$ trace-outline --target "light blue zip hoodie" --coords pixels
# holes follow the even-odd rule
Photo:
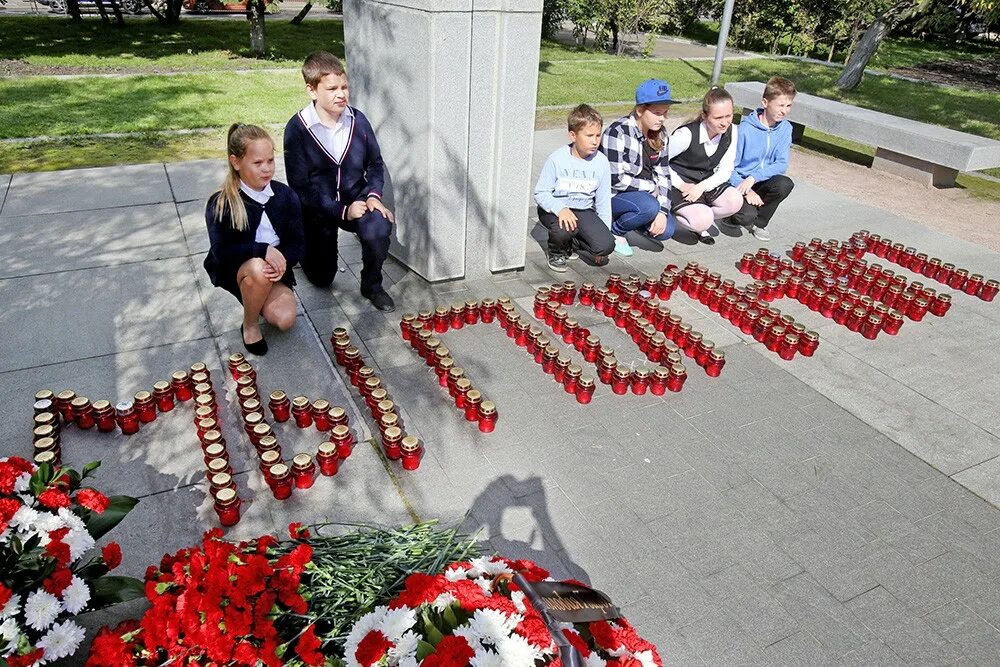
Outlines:
[[[735,165],[730,181],[733,186],[738,185],[746,176],[753,176],[756,182],[764,181],[776,175],[783,174],[787,169],[792,138],[792,124],[786,119],[779,122],[773,127],[769,128],[760,121],[759,116],[763,110],[757,108],[753,113],[744,116],[739,126]]]

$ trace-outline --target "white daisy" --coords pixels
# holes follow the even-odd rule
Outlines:
[[[469,663],[474,667],[507,667],[504,663],[502,659],[498,654],[486,649],[478,649]]]
[[[500,560],[491,558],[481,557],[476,558],[471,561],[474,567],[478,568],[482,572],[489,575],[494,576],[501,574],[510,574],[514,571],[504,562]]]
[[[432,608],[439,613],[444,613],[442,612],[458,600],[452,593],[446,592],[439,595],[431,604]]]
[[[480,577],[473,580],[487,595],[492,595],[492,580],[484,577]]]
[[[464,580],[468,578],[469,570],[462,567],[456,567],[456,568],[447,570],[445,573],[445,578],[449,581],[456,582]]]
[[[85,636],[85,632],[83,628],[72,621],[67,620],[52,627],[50,631],[36,643],[36,647],[44,649],[44,655],[41,661],[44,664],[64,658],[74,654]]]
[[[402,607],[397,609],[387,610],[384,615],[379,625],[382,633],[390,642],[395,642],[408,630],[416,624],[416,612],[406,607]]]
[[[74,614],[80,613],[87,605],[90,599],[91,595],[89,587],[83,579],[73,575],[71,583],[63,592],[62,597],[64,606],[67,612]]]
[[[394,660],[401,666],[408,661],[412,659],[414,667],[416,664],[416,653],[420,638],[412,631],[407,631],[396,640],[395,645],[388,650],[389,657]]]
[[[28,506],[22,506],[13,516],[10,521],[10,526],[13,528],[23,532],[34,531],[40,519],[38,511]]]
[[[18,594],[11,595],[11,597],[0,611],[0,618],[4,618],[12,617],[19,613],[20,609],[20,603],[21,599]]]
[[[477,609],[469,621],[470,628],[481,637],[484,642],[496,643],[510,636],[518,624],[523,620],[522,616],[516,614],[509,616],[502,611],[491,609]]]
[[[14,618],[6,618],[0,625],[0,639],[6,640],[9,649],[12,650],[16,648],[21,632],[19,626]]]
[[[542,652],[532,645],[524,638],[519,635],[514,635],[502,639],[496,646],[497,652],[501,657],[505,665],[515,666],[531,666],[543,657]]]
[[[28,490],[30,486],[31,473],[24,472],[16,478],[13,490],[16,493],[20,494]]]
[[[44,630],[50,626],[62,610],[61,602],[53,595],[43,590],[37,590],[29,595],[26,601],[24,610],[27,625],[37,631]]]
[[[67,508],[59,508],[57,511],[59,517],[63,522],[66,527],[70,528],[71,531],[86,531],[86,526],[82,519]]]
[[[75,562],[95,546],[95,541],[91,535],[85,529],[81,530],[71,530],[63,540],[69,548],[71,560]]]

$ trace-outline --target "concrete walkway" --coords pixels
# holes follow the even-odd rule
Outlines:
[[[232,538],[280,530],[290,521],[342,520],[399,523],[415,517],[462,521],[504,554],[535,558],[559,575],[581,578],[610,594],[671,664],[996,664],[1000,649],[1000,519],[1000,447],[1000,416],[994,402],[1000,387],[1000,307],[958,294],[948,317],[905,325],[899,336],[866,341],[790,301],[777,305],[822,334],[817,356],[785,363],[679,292],[669,305],[726,352],[728,365],[719,379],[695,371],[681,394],[618,398],[601,386],[591,406],[579,407],[495,327],[484,325],[446,333],[443,341],[502,414],[495,434],[481,436],[445,399],[432,374],[398,337],[398,315],[405,310],[506,293],[527,309],[535,286],[559,280],[603,281],[608,272],[658,274],[666,264],[695,260],[743,283],[733,263],[762,244],[751,237],[721,237],[711,249],[682,237],[599,271],[576,263],[566,275],[551,274],[533,228],[526,270],[489,280],[428,285],[393,262],[386,267],[387,282],[401,309],[392,317],[371,310],[357,293],[359,246],[343,238],[340,275],[331,291],[299,284],[299,324],[287,334],[267,333],[272,351],[256,363],[262,392],[278,388],[346,406],[362,440],[371,434],[328,355],[330,329],[346,325],[402,409],[404,422],[429,448],[419,472],[386,468],[369,445],[359,446],[337,475],[281,504],[269,498],[241,429],[231,385],[222,386],[224,359],[240,349],[238,304],[209,285],[200,264],[207,249],[203,203],[220,178],[218,162],[194,162],[0,177],[0,238],[7,260],[0,271],[0,426],[9,434],[3,454],[28,454],[32,392],[72,388],[91,398],[123,399],[197,360],[209,364],[226,405],[223,420],[242,495],[250,503]],[[186,407],[128,438],[66,429],[62,450],[68,464],[104,459],[97,483],[106,490],[142,496],[142,502],[114,534],[126,552],[125,572],[138,576],[164,553],[192,543],[213,523],[198,446]],[[772,250],[784,251],[799,239],[844,237],[864,227],[979,272],[996,273],[998,254],[800,180],[773,224]],[[594,313],[576,307],[573,314],[618,350],[619,360],[642,362],[633,343]],[[283,426],[277,429],[286,452],[314,450],[320,435]],[[534,170],[562,137],[562,131],[536,132]],[[140,609],[133,604],[87,618],[92,629]]]

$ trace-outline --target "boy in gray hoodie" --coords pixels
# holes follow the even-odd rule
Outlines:
[[[796,93],[795,86],[790,80],[776,76],[770,78],[765,86],[761,107],[743,117],[739,127],[735,166],[729,182],[745,197],[741,210],[729,218],[730,224],[743,226],[755,237],[764,241],[771,240],[767,227],[778,206],[792,191],[794,184],[784,173],[787,169],[792,139],[792,124],[786,120]]]

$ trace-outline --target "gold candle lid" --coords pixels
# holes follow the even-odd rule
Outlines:
[[[328,411],[330,407],[329,401],[322,399],[318,399],[313,402],[311,407],[314,412],[320,412],[324,413]]]
[[[384,435],[384,439],[392,441],[398,439],[402,437],[402,432],[400,428],[396,426],[389,426],[385,431]]]
[[[210,485],[220,489],[222,488],[229,487],[232,483],[232,476],[227,473],[216,473],[210,477]]]
[[[254,426],[252,430],[253,430],[254,435],[258,437],[258,439],[271,434],[272,430],[269,424],[261,423]]]
[[[244,417],[244,423],[251,427],[263,422],[263,415],[259,412],[249,412]]]
[[[420,450],[420,443],[418,438],[412,435],[403,436],[400,446],[401,450],[405,452],[414,452]]]
[[[485,298],[480,302],[481,306],[489,308],[496,306],[496,301],[491,298]]]
[[[76,409],[80,409],[86,407],[90,402],[88,398],[83,396],[78,396],[71,400],[71,406]]]
[[[719,361],[724,359],[725,355],[723,350],[711,350],[709,357],[714,361]]]
[[[591,347],[600,346],[600,338],[594,335],[589,335],[585,341],[586,345]]]
[[[191,373],[191,379],[193,384],[206,383],[210,381],[209,373],[204,372]]]
[[[251,385],[247,385],[245,386],[241,386],[237,391],[238,396],[240,400],[243,400],[253,398],[258,398],[258,392],[255,386]]]
[[[260,411],[260,403],[258,399],[254,398],[250,398],[243,401],[242,406],[243,410],[247,412],[256,412]]]
[[[207,367],[205,363],[201,362],[197,362],[192,364],[189,371],[193,374],[198,373],[207,372]]]
[[[236,369],[237,374],[242,375],[248,375],[254,371],[253,367],[249,362],[245,362],[238,365]]]
[[[238,499],[234,490],[230,488],[222,488],[214,493],[215,501],[221,505],[231,505],[236,503]]]
[[[208,445],[219,443],[222,439],[222,435],[220,431],[215,429],[205,431],[202,437],[202,442]]]
[[[171,377],[173,381],[178,383],[182,383],[187,381],[189,377],[188,373],[185,371],[176,371],[172,373]]]
[[[199,420],[203,420],[212,417],[214,410],[211,406],[201,405],[195,408],[195,415]],[[120,402],[117,407],[121,409],[122,405]],[[131,403],[129,403],[128,408],[132,407]]]
[[[462,377],[456,381],[456,387],[459,391],[463,392],[467,392],[472,386],[471,381],[467,378]]]
[[[683,365],[679,364],[673,364],[670,369],[670,373],[674,375],[686,375],[686,369]]]
[[[401,322],[411,323],[416,320],[417,316],[413,313],[404,313],[401,317]]]
[[[277,463],[269,467],[270,476],[274,479],[280,480],[286,478],[289,474],[289,469],[284,463]]]
[[[450,310],[449,307],[442,305],[436,307],[434,311],[436,315],[443,316],[449,314]]]
[[[51,390],[45,389],[36,392],[34,396],[36,401],[47,400],[53,400],[55,397],[54,393]]]
[[[442,345],[435,350],[435,355],[439,360],[450,357],[450,349]]]
[[[56,449],[57,445],[55,440],[51,437],[43,437],[36,440],[33,445],[34,449],[37,452],[52,450]]]
[[[103,399],[99,399],[93,403],[94,409],[98,412],[105,411],[111,409],[110,401]]]
[[[207,467],[211,474],[216,474],[222,472],[224,472],[229,465],[225,459],[219,458],[213,458],[208,461]]]
[[[277,441],[276,437],[272,434],[268,434],[260,437],[258,441],[258,447],[263,450],[268,450],[277,448]]]
[[[582,388],[590,388],[595,386],[595,382],[593,377],[589,376],[581,376],[578,380],[578,386]]]
[[[224,457],[226,451],[225,447],[219,443],[214,443],[205,447],[204,452],[206,457],[212,459]]]
[[[561,367],[566,368],[572,363],[571,359],[567,355],[560,353],[556,359],[556,364]]]
[[[399,421],[398,415],[394,413],[385,413],[380,417],[380,422],[384,429],[388,429],[389,428],[397,425]]]
[[[464,302],[453,302],[450,308],[451,312],[456,313],[464,310]]]
[[[137,391],[134,396],[134,400],[138,402],[145,402],[151,400],[152,396],[150,392],[145,390]]]
[[[454,360],[449,357],[443,359],[438,362],[438,366],[448,372],[454,367]]]
[[[642,379],[645,379],[649,377],[650,371],[644,367],[639,367],[634,372],[635,377]]]
[[[393,412],[395,407],[393,401],[386,399],[377,402],[377,407],[378,411],[382,413],[386,413]]]
[[[669,374],[669,369],[661,365],[656,367],[653,371],[654,376],[659,379],[665,379]]]
[[[464,369],[460,367],[453,367],[449,372],[449,378],[453,380],[458,380],[464,376]]]
[[[582,373],[582,368],[575,364],[571,364],[566,370],[566,374],[570,376],[579,377]]]
[[[156,392],[162,393],[170,390],[170,384],[165,381],[162,380],[154,382],[153,386],[153,390]]]
[[[54,451],[49,450],[36,453],[34,456],[34,462],[38,465],[48,464],[51,466],[56,466],[56,456]]]
[[[332,331],[332,337],[337,339],[344,338],[349,336],[348,330],[342,326],[336,326]]]
[[[279,451],[275,450],[268,450],[260,454],[260,461],[269,467],[279,463],[281,460],[281,455]]]
[[[299,396],[295,397],[292,401],[293,406],[297,408],[303,408],[309,406],[309,399],[305,396]]]
[[[229,364],[233,366],[237,366],[245,362],[245,356],[241,353],[237,352],[229,355],[228,360]]]
[[[427,309],[423,309],[418,312],[418,319],[423,320],[428,320],[433,317],[433,312]]]
[[[200,407],[207,407],[211,408],[215,403],[215,399],[212,395],[208,394],[202,394],[195,397],[195,403]],[[136,401],[141,401],[137,394]]]
[[[479,301],[473,300],[467,300],[464,305],[467,310],[475,309],[479,307]]]
[[[342,407],[338,406],[331,406],[328,412],[329,416],[333,419],[341,419],[346,415],[346,411]]]
[[[336,447],[333,443],[328,441],[325,441],[320,443],[317,450],[319,455],[326,457],[328,456],[332,456],[336,454]]]
[[[281,390],[276,390],[271,392],[269,397],[270,401],[277,403],[283,402],[288,398],[285,392]]]
[[[377,377],[369,377],[365,382],[365,386],[371,391],[377,388],[381,385],[381,380]]]
[[[476,389],[469,389],[466,394],[466,403],[474,403],[482,401],[482,395],[480,391]]]
[[[60,392],[56,395],[56,399],[63,402],[68,402],[72,400],[76,395],[75,391],[69,390],[65,390]]]
[[[312,458],[310,454],[306,453],[299,453],[294,456],[292,460],[293,466],[297,468],[305,468],[309,467],[312,463]]]
[[[199,395],[204,394],[208,394],[212,392],[212,387],[210,383],[206,382],[202,382],[195,385],[193,389],[194,393]]]
[[[333,427],[331,432],[335,437],[342,438],[349,435],[349,428],[342,424],[340,424]]]

